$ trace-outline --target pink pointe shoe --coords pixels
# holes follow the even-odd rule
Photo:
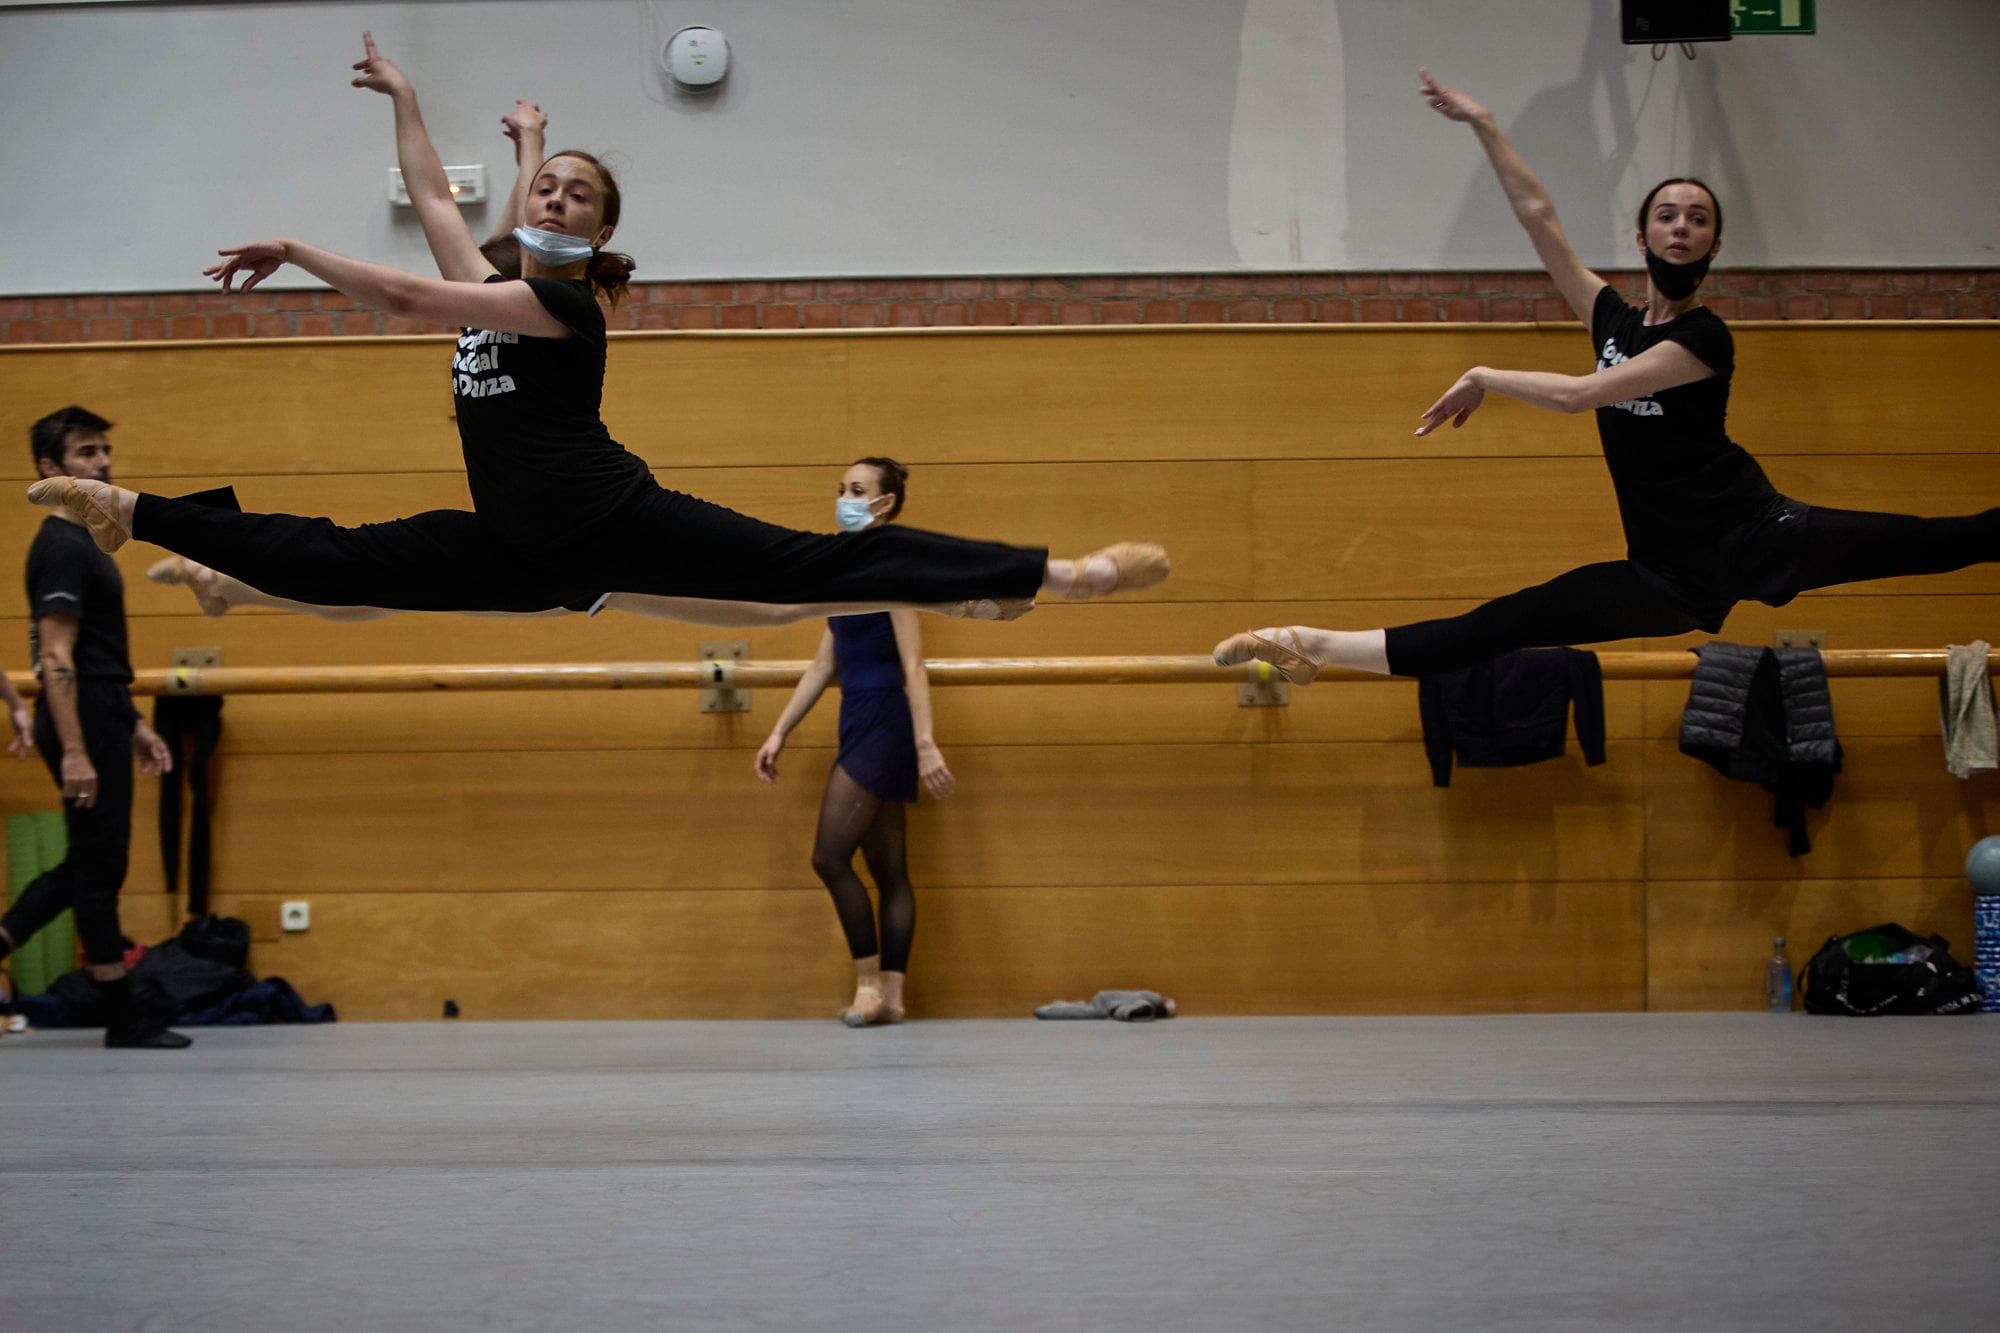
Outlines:
[[[1235,665],[1255,659],[1269,664],[1291,684],[1302,686],[1310,684],[1322,667],[1306,656],[1296,631],[1288,627],[1275,630],[1270,638],[1255,632],[1239,633],[1217,644],[1212,653],[1217,665]]]
[[[131,536],[130,530],[118,514],[106,492],[116,489],[106,483],[59,475],[36,482],[28,489],[27,496],[31,503],[64,510],[84,525],[100,549],[108,553],[117,551]]]

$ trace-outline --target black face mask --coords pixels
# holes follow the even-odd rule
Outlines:
[[[1708,256],[1683,264],[1675,264],[1660,257],[1647,246],[1645,250],[1648,271],[1656,288],[1670,301],[1679,301],[1693,294],[1707,275],[1711,262]]]

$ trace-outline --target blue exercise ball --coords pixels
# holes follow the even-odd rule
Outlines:
[[[1965,864],[1966,875],[1980,895],[2000,895],[2000,836],[1988,836],[1975,843],[1968,853]]]

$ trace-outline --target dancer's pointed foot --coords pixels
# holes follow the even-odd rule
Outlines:
[[[224,616],[231,608],[231,603],[215,591],[219,578],[214,570],[175,554],[158,561],[147,569],[146,574],[151,581],[162,584],[184,586],[189,588],[203,613],[212,618]]]
[[[1037,607],[1034,597],[998,599],[987,598],[971,599],[953,604],[950,613],[959,618],[987,621],[1010,621],[1018,619],[1033,611]]]
[[[1118,542],[1076,560],[1074,580],[1066,596],[1073,599],[1091,598],[1116,592],[1135,591],[1155,586],[1166,579],[1172,569],[1165,547],[1149,542]]]
[[[1213,658],[1218,665],[1235,665],[1255,659],[1270,664],[1291,684],[1303,686],[1312,682],[1322,665],[1307,656],[1297,627],[1275,627],[1234,635],[1218,643],[1213,650]]]
[[[131,536],[131,516],[136,495],[104,482],[59,475],[36,482],[27,491],[30,503],[64,510],[84,525],[100,549],[110,553],[118,550]]]
[[[874,981],[864,980],[857,983],[854,1001],[838,1015],[844,1024],[852,1029],[873,1025],[882,1021],[886,1009],[885,996],[879,984]]]

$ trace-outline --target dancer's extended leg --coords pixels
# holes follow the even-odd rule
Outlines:
[[[1926,518],[1895,514],[1813,507],[1809,513],[1801,540],[1801,553],[1785,591],[1789,593],[1880,578],[1950,572],[1977,563],[2000,560],[2000,508],[1962,517]]]
[[[591,600],[603,590],[733,601],[935,606],[982,599],[1018,607],[1042,593],[1077,599],[1148,587],[1166,578],[1170,568],[1164,549],[1148,543],[1119,543],[1075,560],[1049,559],[1046,551],[964,539],[895,525],[857,534],[811,534],[779,528],[698,499],[657,489],[640,495],[586,545],[539,553],[534,559],[495,541],[474,513],[442,511],[348,529],[325,519],[243,513],[206,503],[141,494],[101,483],[61,476],[30,487],[31,501],[69,509],[108,551],[133,534],[291,602],[410,610],[527,611]]]
[[[1276,627],[1234,636],[1217,645],[1214,658],[1224,666],[1256,658],[1270,662],[1295,683],[1306,683],[1319,668],[1329,666],[1400,676],[1424,676],[1460,669],[1520,648],[1584,644],[1629,638],[1673,636],[1700,628],[1696,619],[1674,604],[1627,560],[1582,566],[1545,583],[1494,600],[1461,615],[1371,631],[1322,630],[1304,626]]]

